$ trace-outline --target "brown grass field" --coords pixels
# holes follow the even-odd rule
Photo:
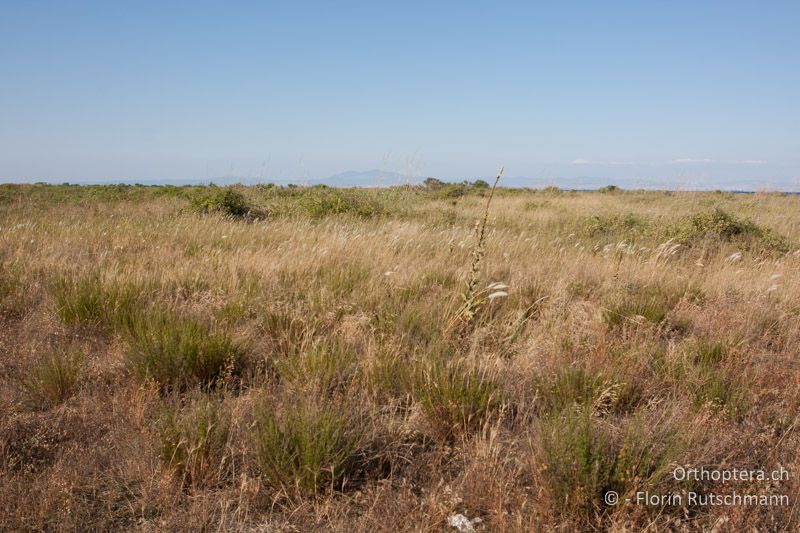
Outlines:
[[[498,189],[490,205],[483,243],[477,237],[490,189],[463,185],[362,190],[292,187],[8,186],[0,186],[0,531],[455,531],[448,519],[462,513],[481,531],[799,531],[800,367],[800,197],[770,193],[746,194],[673,192],[521,190]],[[744,469],[786,473],[776,480],[676,479],[676,470],[701,468],[726,472]],[[753,501],[722,506],[690,502],[689,495],[740,495]],[[682,497],[649,505],[635,501],[643,493]],[[611,506],[604,500],[614,490],[622,502]]]

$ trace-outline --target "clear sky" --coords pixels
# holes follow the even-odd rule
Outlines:
[[[503,163],[509,174],[554,182],[591,175],[631,183],[669,182],[682,186],[726,187],[747,181],[768,187],[800,188],[800,2],[790,1],[470,2],[333,2],[58,2],[0,0],[0,181],[158,179],[204,179],[228,174],[277,180],[322,177],[347,170],[381,169],[451,179],[490,175]]]

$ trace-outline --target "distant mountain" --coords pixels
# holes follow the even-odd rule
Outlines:
[[[503,176],[499,183],[499,187],[540,189],[549,186],[554,186],[564,190],[594,190],[609,185],[615,185],[626,190],[639,189],[654,189],[678,191],[706,190],[749,191],[766,190],[792,192],[800,191],[800,180],[779,180],[775,181],[739,178],[731,178],[722,183],[706,185],[692,179],[675,179],[619,178],[595,176],[586,176],[535,178],[520,176]],[[411,184],[421,184],[427,176],[417,177],[391,171],[374,169],[363,171],[346,171],[324,178],[271,179],[260,177],[232,176],[220,176],[203,179],[152,179],[114,178],[89,180],[45,179],[40,181],[47,183],[59,184],[65,182],[82,185],[138,184],[149,185],[206,185],[210,183],[221,186],[236,184],[252,185],[262,183],[273,183],[277,185],[295,184],[301,186],[309,186],[322,184],[334,187],[386,187]],[[11,180],[0,179],[0,183],[33,183],[41,180],[35,179]],[[491,184],[494,180],[494,176],[471,177],[464,178],[469,182],[481,179]],[[445,182],[458,183],[464,180],[441,178]]]
[[[381,187],[408,184],[420,183],[423,179],[395,172],[374,169],[365,171],[347,171],[336,174],[320,180],[311,180],[315,184],[323,184],[338,187]]]

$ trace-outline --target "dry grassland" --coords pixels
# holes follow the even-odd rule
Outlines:
[[[800,433],[797,426],[800,397],[800,197],[775,194],[518,191],[498,189],[489,213],[484,246],[476,255],[476,223],[482,216],[489,189],[459,186],[370,190],[265,187],[195,188],[36,186],[0,186],[0,530],[453,531],[447,520],[458,512],[474,520],[478,531],[796,531],[800,528]],[[623,501],[643,491],[658,495],[672,493],[786,495],[789,503],[776,505],[638,505]],[[768,482],[675,480],[674,468],[787,470],[789,479]],[[606,505],[607,491],[619,493],[622,504]]]

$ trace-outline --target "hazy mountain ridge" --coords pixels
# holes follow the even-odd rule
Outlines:
[[[800,191],[800,180],[773,180],[738,178],[729,179],[723,184],[708,186],[699,185],[695,180],[683,179],[618,178],[594,176],[561,177],[557,178],[548,177],[504,176],[499,183],[501,187],[537,189],[552,186],[568,190],[594,190],[611,184],[627,190],[641,189],[652,190],[691,191],[716,190],[737,191],[772,191],[795,192]],[[38,180],[34,178],[16,182],[23,183],[41,182],[53,184],[70,183],[80,185],[138,184],[145,185],[171,185],[176,186],[213,184],[223,186],[237,184],[251,185],[272,183],[285,186],[291,184],[302,186],[325,185],[333,187],[385,187],[421,184],[428,176],[416,176],[388,170],[372,169],[367,171],[348,170],[322,178],[273,179],[249,176],[221,176],[204,179],[170,179],[162,180],[123,178],[111,178],[103,180],[66,180],[56,179]],[[480,179],[492,184],[495,176],[478,176],[459,179],[437,178],[448,183],[473,182]]]

